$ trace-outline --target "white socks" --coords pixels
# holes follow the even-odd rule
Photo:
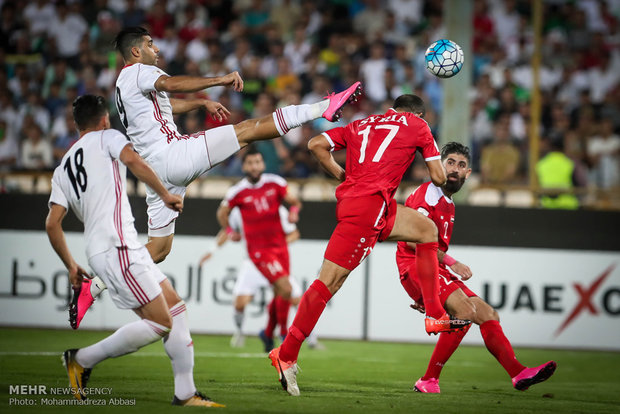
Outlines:
[[[240,312],[235,310],[234,317],[235,326],[236,326],[238,331],[241,332],[244,319],[244,312]]]
[[[175,395],[178,399],[183,400],[187,399],[194,395],[196,391],[193,377],[194,353],[193,342],[190,333],[187,318],[185,303],[182,301],[170,308],[170,312],[173,319],[173,325],[172,329],[166,338],[164,338],[164,345],[166,352],[171,360],[174,375],[175,391]]]
[[[91,368],[100,362],[106,359],[120,356],[137,351],[140,348],[154,342],[168,334],[169,329],[161,325],[149,320],[140,320],[123,326],[108,337],[88,347],[79,349],[76,355],[76,361],[85,368]]]
[[[282,108],[278,108],[273,114],[274,123],[281,136],[285,135],[289,130],[300,126],[304,123],[321,117],[322,115],[329,106],[329,99],[324,100],[314,104],[290,105]]]

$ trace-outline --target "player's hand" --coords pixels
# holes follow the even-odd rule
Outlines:
[[[222,84],[225,86],[229,86],[233,88],[236,92],[240,92],[242,91],[244,87],[244,83],[241,77],[237,71],[235,71],[222,77]]]
[[[241,241],[242,237],[241,234],[233,230],[234,231],[229,232],[228,234],[228,238],[232,241],[237,242]]]
[[[215,120],[220,121],[226,120],[230,116],[230,112],[223,105],[218,102],[207,100],[206,99],[204,105],[207,111]]]
[[[411,308],[423,314],[425,313],[425,308],[423,304],[420,304],[416,302],[415,302],[409,306],[411,307]]]
[[[167,195],[163,197],[162,196],[162,201],[165,203],[166,207],[178,212],[181,213],[183,209],[183,198],[180,196],[175,194],[167,193]]]
[[[473,274],[472,273],[471,269],[466,265],[462,263],[458,262],[457,261],[454,265],[450,266],[450,269],[455,272],[455,273],[461,277],[461,279],[465,281],[471,278]]]
[[[297,209],[291,209],[289,210],[288,221],[290,223],[297,223],[299,220],[299,210]]]
[[[88,274],[82,267],[75,263],[69,270],[69,280],[71,284],[74,289],[79,289],[81,286],[84,278],[92,279],[93,277]]]

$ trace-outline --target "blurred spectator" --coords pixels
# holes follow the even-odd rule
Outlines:
[[[73,116],[73,107],[71,103],[65,107],[64,110],[54,121],[50,133],[51,140],[53,147],[53,152],[55,164],[57,165],[64,155],[79,138],[79,132],[75,124]]]
[[[10,130],[10,128],[5,120],[0,118],[0,172],[8,171],[15,168],[18,154],[18,147],[17,140]]]
[[[23,10],[23,14],[29,26],[29,30],[31,34],[37,37],[46,35],[50,26],[50,25],[56,16],[56,11],[53,4],[52,4],[46,0],[37,0],[29,3]]]
[[[301,17],[302,10],[298,2],[289,0],[282,0],[281,4],[271,9],[270,19],[275,25],[283,39],[289,39],[293,37],[292,34],[293,30],[297,31],[299,28],[298,23]],[[298,37],[296,33],[294,37]]]
[[[138,26],[142,25],[145,20],[146,16],[144,10],[138,7],[138,0],[126,0],[126,10],[122,13],[121,22],[123,27],[131,27]]]
[[[31,91],[28,95],[26,102],[21,105],[18,110],[18,124],[19,128],[23,128],[27,123],[25,119],[27,117],[31,117],[34,122],[39,126],[42,131],[49,131],[51,122],[50,119],[50,114],[42,104],[42,99],[39,93],[35,91]]]
[[[564,154],[563,149],[564,147],[562,139],[555,139],[551,141],[547,139],[541,142],[543,152],[547,153],[540,159],[536,165],[536,172],[540,188],[550,190],[569,190],[574,188],[575,178],[575,170],[573,161]],[[560,192],[559,194],[549,194],[541,196],[541,204],[544,208],[567,209],[577,209],[579,206],[579,202],[576,196],[570,193],[564,193]]]
[[[285,44],[284,51],[284,55],[291,61],[292,69],[295,73],[300,74],[305,70],[305,61],[312,48],[310,41],[305,37],[305,29],[302,27],[297,27],[294,31],[294,37]]]
[[[22,168],[34,170],[51,169],[53,166],[53,149],[49,142],[44,139],[42,129],[35,123],[26,124],[23,131],[25,138],[21,146],[20,165]]]
[[[373,43],[370,49],[370,57],[362,63],[360,67],[360,72],[365,88],[365,93],[372,101],[376,103],[384,101],[387,97],[384,75],[388,64],[388,62],[385,56],[385,49],[382,43]]]
[[[165,29],[173,23],[173,17],[167,13],[166,8],[166,1],[162,0],[156,0],[153,5],[150,9],[146,17],[146,21],[150,27],[149,32],[153,38],[163,38],[165,35]]]
[[[483,148],[481,156],[481,177],[483,183],[495,185],[512,184],[517,183],[517,173],[520,163],[520,154],[518,150],[512,143],[510,138],[508,126],[504,123],[499,123],[495,125],[494,134],[494,138],[492,142]]]
[[[599,187],[605,189],[616,187],[620,187],[620,136],[614,133],[612,120],[608,118],[602,120],[599,126],[599,134],[593,136],[588,139],[587,148],[587,154],[592,166],[591,171],[591,181]]]
[[[365,34],[367,41],[372,42],[376,41],[386,26],[387,14],[385,8],[383,8],[378,0],[364,0],[365,8],[353,17],[353,27],[356,32]]]
[[[62,0],[56,4],[56,10],[57,14],[50,24],[48,34],[53,43],[58,54],[61,58],[66,59],[73,65],[78,65],[78,60],[79,44],[82,39],[88,32],[88,26],[85,20],[78,14],[71,11],[65,2]]]

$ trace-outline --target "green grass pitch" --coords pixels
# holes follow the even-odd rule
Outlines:
[[[229,337],[194,335],[195,353],[195,378],[198,389],[228,407],[223,409],[210,409],[230,413],[414,413],[620,413],[620,353],[522,349],[517,349],[517,355],[523,363],[532,365],[555,359],[559,368],[551,379],[524,392],[514,390],[507,375],[491,355],[482,347],[465,346],[458,350],[445,368],[440,383],[442,391],[441,395],[428,395],[412,392],[412,384],[424,372],[432,347],[428,345],[403,344],[351,341],[324,341],[327,350],[315,351],[303,347],[300,357],[301,373],[298,378],[302,395],[297,398],[288,396],[276,380],[276,374],[265,354],[261,353],[258,339],[248,338],[244,349],[229,348]],[[173,395],[171,366],[160,343],[153,344],[131,355],[105,361],[93,370],[88,387],[110,387],[112,395],[93,398],[135,400],[135,406],[78,407],[40,406],[40,398],[66,399],[70,397],[31,395],[9,395],[9,385],[44,385],[48,388],[68,386],[65,372],[60,361],[60,354],[65,348],[86,346],[106,336],[109,332],[101,332],[0,328],[0,412],[26,412],[49,413],[86,412],[106,413],[116,411],[156,414],[190,409],[169,406]],[[38,405],[30,407],[9,405],[10,398],[33,398]]]

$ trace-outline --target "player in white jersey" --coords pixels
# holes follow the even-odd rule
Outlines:
[[[46,228],[51,244],[67,268],[70,282],[74,289],[80,289],[84,277],[91,277],[74,259],[65,240],[61,222],[70,207],[84,224],[87,258],[91,267],[106,283],[116,306],[123,309],[132,309],[141,319],[123,326],[110,336],[88,347],[64,351],[63,358],[75,399],[86,399],[85,388],[94,366],[103,360],[131,353],[159,339],[164,339],[164,346],[173,366],[175,388],[174,405],[221,406],[196,391],[193,379],[193,345],[188,326],[185,306],[166,277],[153,262],[146,248],[139,243],[125,187],[126,166],[157,193],[166,207],[181,212],[183,207],[182,198],[169,192],[151,168],[135,151],[124,135],[111,128],[105,100],[100,96],[86,95],[76,99],[73,105],[74,119],[80,133],[80,139],[65,155],[53,175]]]
[[[243,90],[243,81],[237,71],[221,77],[210,78],[194,76],[169,76],[156,66],[159,50],[147,30],[139,27],[125,28],[116,37],[116,47],[123,57],[126,64],[120,73],[116,83],[116,103],[119,115],[135,148],[151,165],[170,192],[184,196],[187,185],[200,175],[253,141],[275,138],[284,135],[291,129],[311,120],[322,117],[332,121],[338,120],[343,106],[361,93],[361,85],[358,81],[341,93],[328,95],[323,101],[310,105],[293,105],[278,109],[272,114],[259,119],[250,119],[235,125],[228,125],[190,135],[181,135],[174,124],[173,115],[205,107],[207,112],[219,120],[227,118],[229,111],[219,103],[201,99],[185,100],[169,98],[168,93],[190,93],[214,86],[229,86],[238,92]],[[155,263],[164,260],[171,248],[174,231],[174,222],[178,214],[165,208],[161,200],[152,190],[147,188],[149,241],[146,245]]]

